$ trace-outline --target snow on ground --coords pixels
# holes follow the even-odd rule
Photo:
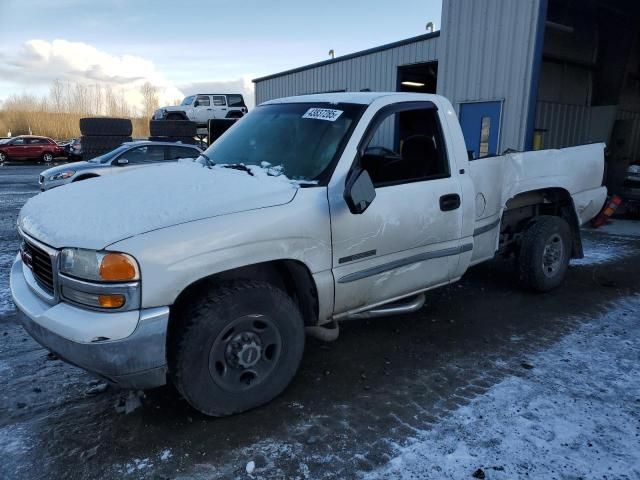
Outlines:
[[[601,232],[605,235],[598,235],[598,239],[591,236],[582,235],[582,246],[584,250],[584,258],[578,258],[571,260],[571,265],[600,265],[624,258],[634,254],[637,252],[630,250],[628,242],[623,238],[619,238],[614,232]],[[637,234],[640,235],[640,225],[629,231],[638,230]]]
[[[368,479],[470,478],[480,468],[488,479],[537,478],[575,478],[640,479],[640,339],[637,313],[640,309],[640,295],[612,305],[604,315],[585,324],[550,348],[526,359],[533,368],[521,377],[510,377],[456,411],[429,430],[420,433],[408,447],[398,447],[396,457],[385,467],[364,476]]]
[[[6,253],[0,252],[0,315],[9,313],[14,311],[15,308],[11,296],[9,286],[9,272],[16,255],[15,250],[10,253]]]

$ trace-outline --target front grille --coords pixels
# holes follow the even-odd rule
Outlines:
[[[25,251],[31,258],[30,266],[34,277],[38,284],[47,292],[52,295],[54,294],[53,269],[51,257],[43,250],[25,240]]]

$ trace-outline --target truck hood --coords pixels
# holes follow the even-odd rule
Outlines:
[[[166,110],[164,111],[174,112],[179,111],[183,112],[192,107],[189,105],[181,106],[183,105],[179,105],[177,106],[168,106],[159,108],[156,112],[159,111]]]
[[[251,173],[217,166],[209,168],[195,162],[180,162],[176,164],[159,165],[111,176],[74,183],[45,192],[30,199],[21,210],[18,220],[19,227],[27,234],[55,248],[74,247],[100,250],[119,240],[150,231],[201,219],[289,203],[295,195],[298,185],[284,176],[271,176],[261,167],[250,167]]]

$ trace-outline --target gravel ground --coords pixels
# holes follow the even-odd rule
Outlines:
[[[8,269],[18,247],[14,224],[19,208],[37,189],[38,166],[0,166],[0,429],[0,478],[143,478],[156,479],[169,478],[457,478],[640,478],[640,326],[638,321],[640,282],[640,225],[625,222],[623,228],[585,233],[586,259],[572,263],[565,286],[544,296],[521,292],[516,285],[510,262],[495,261],[473,268],[459,284],[428,293],[426,307],[410,316],[344,323],[339,340],[327,345],[309,338],[301,370],[285,393],[268,405],[242,415],[220,419],[205,418],[192,410],[168,387],[142,393],[119,391],[48,354],[22,330],[8,295]]]

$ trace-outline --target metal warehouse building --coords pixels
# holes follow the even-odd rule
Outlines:
[[[407,91],[442,94],[451,100],[460,118],[468,149],[474,157],[501,153],[508,149],[556,148],[603,140],[609,145],[609,186],[616,189],[629,162],[640,160],[640,2],[627,0],[443,0],[441,30],[337,58],[255,79],[256,104],[278,97],[325,92],[350,91]]]

